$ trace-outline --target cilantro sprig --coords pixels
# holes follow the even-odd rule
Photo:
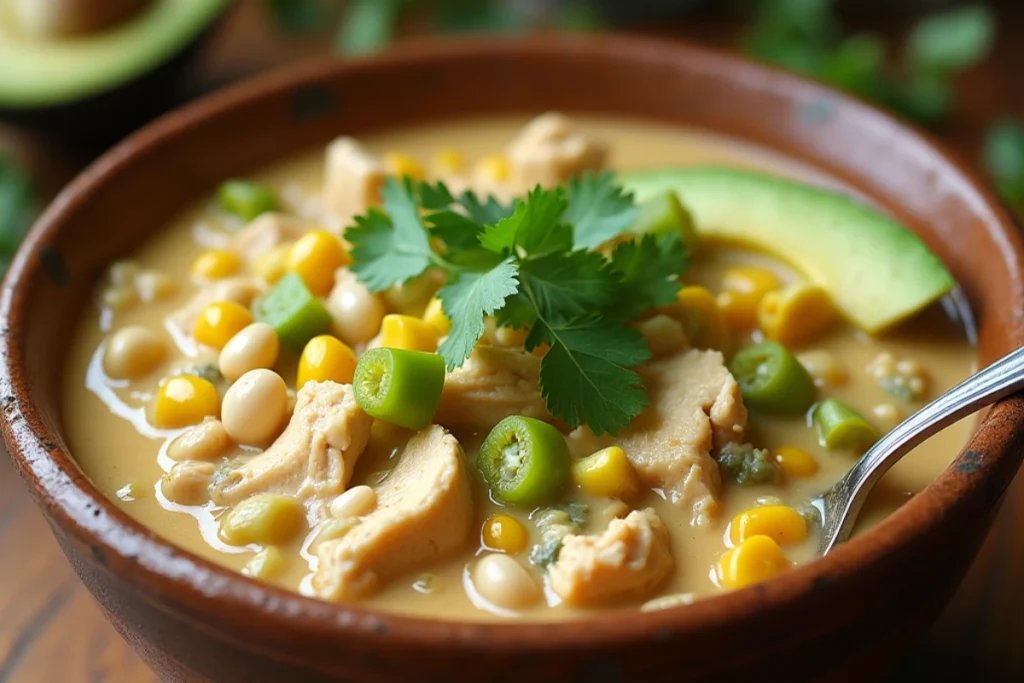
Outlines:
[[[509,205],[467,192],[455,198],[445,185],[388,178],[382,191],[382,207],[357,218],[344,235],[352,245],[353,270],[370,291],[381,291],[436,267],[447,275],[439,294],[445,315],[451,320],[451,331],[438,350],[450,371],[462,365],[485,332],[484,317],[493,315],[500,326],[529,330],[525,345],[530,352],[546,345],[540,368],[540,391],[551,414],[574,428],[584,423],[597,434],[614,434],[627,427],[649,402],[640,377],[633,369],[651,358],[645,340],[629,323],[649,309],[674,302],[679,288],[678,277],[689,266],[687,253],[679,235],[645,236],[622,241],[607,254],[594,250],[626,234],[637,212],[633,197],[616,184],[611,172],[598,175],[586,173],[562,188],[536,188]]]

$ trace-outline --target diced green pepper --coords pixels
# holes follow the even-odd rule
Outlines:
[[[847,403],[837,398],[830,398],[822,401],[814,408],[812,419],[817,428],[822,445],[830,450],[840,450],[862,453],[872,446],[880,437],[880,432]]]
[[[273,327],[283,345],[299,354],[309,340],[329,329],[334,319],[318,298],[311,293],[300,276],[294,273],[287,273],[275,285],[259,302],[257,309],[258,318]]]
[[[799,414],[805,412],[814,402],[816,391],[814,383],[808,372],[790,351],[777,342],[767,341],[740,350],[729,363],[729,368],[739,384],[744,402],[750,407],[761,412],[775,414]]]
[[[492,495],[498,502],[528,507],[544,503],[556,497],[567,485],[570,479],[570,459],[565,439],[555,427],[541,420],[520,416],[510,416],[498,423],[487,436],[478,453],[476,463],[488,484]]]
[[[233,179],[222,182],[217,193],[220,205],[223,209],[237,216],[247,222],[252,220],[261,214],[275,209],[278,204],[277,196],[273,189],[262,184],[250,181],[237,179]]]
[[[355,369],[353,383],[356,401],[365,412],[374,417],[413,430],[422,429],[430,425],[439,405],[445,377],[445,363],[442,357],[434,353],[393,348],[377,348],[364,352]]]

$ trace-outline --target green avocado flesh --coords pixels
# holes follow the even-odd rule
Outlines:
[[[673,189],[692,214],[701,237],[754,248],[782,259],[829,293],[839,310],[852,322],[872,335],[910,316],[944,296],[954,286],[954,279],[939,259],[906,227],[846,195],[759,173],[722,167],[674,167],[626,173],[621,179],[640,201]]]
[[[0,15],[0,62],[3,66],[0,78],[0,106],[12,109],[28,109],[64,104],[107,91],[136,78],[166,61],[192,41],[220,13],[229,0],[154,0],[149,6],[122,23],[96,34],[47,40],[18,36],[11,26],[1,25],[6,17]]]

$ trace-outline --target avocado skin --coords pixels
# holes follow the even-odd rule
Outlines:
[[[701,238],[738,244],[768,253],[790,264],[810,281],[824,288],[845,317],[869,334],[877,334],[907,318],[945,296],[956,285],[952,275],[916,234],[881,212],[845,194],[762,173],[726,167],[696,166],[645,170],[624,174],[621,179],[640,201],[660,192],[673,189],[694,217]]]

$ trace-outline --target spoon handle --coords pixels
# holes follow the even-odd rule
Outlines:
[[[823,498],[823,535],[820,547],[822,554],[830,551],[835,545],[848,539],[861,509],[874,485],[896,462],[922,442],[966,416],[1024,388],[1024,346],[1006,355],[936,398],[902,422],[878,441]]]

